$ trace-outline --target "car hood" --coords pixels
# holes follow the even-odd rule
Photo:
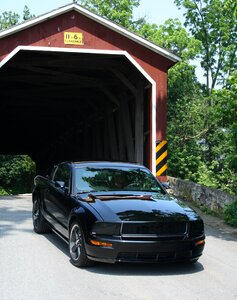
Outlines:
[[[98,212],[103,219],[108,222],[129,221],[166,221],[164,222],[173,221],[186,221],[190,219],[190,217],[195,218],[195,213],[190,209],[184,206],[177,200],[172,198],[167,195],[154,194],[154,195],[139,196],[137,195],[125,195],[99,196],[93,195],[93,200],[88,204],[91,206]]]

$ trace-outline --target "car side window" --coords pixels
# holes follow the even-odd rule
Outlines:
[[[65,187],[69,189],[70,185],[70,170],[68,166],[66,165],[59,165],[54,176],[54,181],[61,181],[65,182]]]

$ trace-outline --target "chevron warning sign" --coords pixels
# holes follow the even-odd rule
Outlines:
[[[167,168],[167,157],[168,153],[167,148],[167,141],[165,140],[157,142],[156,143],[156,176],[166,176]]]

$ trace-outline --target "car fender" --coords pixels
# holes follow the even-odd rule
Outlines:
[[[86,208],[80,206],[80,207],[73,208],[69,216],[69,220],[68,227],[70,231],[70,229],[71,224],[75,221],[77,221],[81,226],[85,236],[87,238],[89,235],[90,230],[95,221],[97,221],[97,219],[95,215],[90,212],[92,211],[85,209]]]

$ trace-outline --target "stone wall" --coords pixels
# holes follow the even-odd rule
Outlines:
[[[192,182],[171,177],[169,177],[169,182],[172,194],[185,200],[193,202],[201,206],[205,206],[209,208],[209,209],[218,213],[222,212],[225,205],[229,204],[234,201],[237,197],[216,189],[209,188],[205,186]]]

